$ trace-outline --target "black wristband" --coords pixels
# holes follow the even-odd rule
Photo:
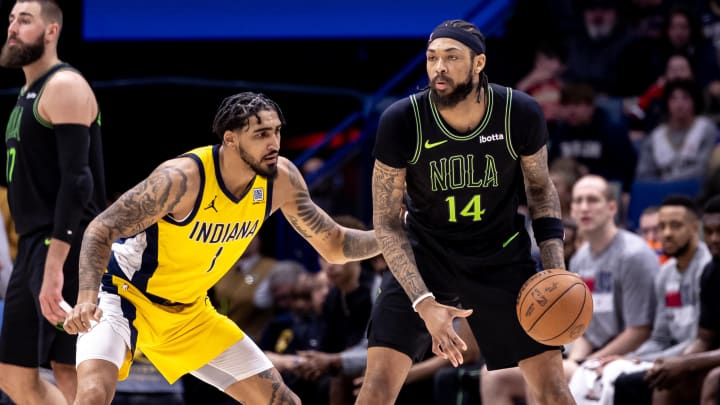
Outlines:
[[[552,217],[543,217],[531,220],[535,239],[538,245],[545,240],[554,239],[564,240],[564,228],[561,219]]]

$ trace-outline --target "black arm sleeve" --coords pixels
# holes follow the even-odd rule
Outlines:
[[[60,124],[54,126],[58,151],[58,158],[61,180],[56,201],[52,237],[70,243],[75,235],[87,204],[91,198],[93,190],[93,181],[88,162],[88,158],[90,143],[90,135],[88,126],[77,124]]]

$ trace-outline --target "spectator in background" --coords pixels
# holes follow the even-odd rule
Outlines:
[[[566,362],[566,372],[571,375],[575,365],[586,360],[617,354],[624,354],[634,350],[649,337],[653,322],[655,309],[654,280],[659,268],[659,264],[654,253],[640,237],[617,227],[614,220],[617,212],[616,196],[605,179],[590,175],[580,179],[573,188],[572,214],[586,242],[571,260],[570,269],[580,275],[592,291],[594,306],[593,320],[586,333],[573,344]]]
[[[692,179],[703,180],[708,171],[710,159],[716,144],[718,129],[712,121],[698,113],[702,108],[702,102],[699,90],[694,82],[686,80],[678,80],[667,83],[663,95],[668,114],[667,123],[660,125],[654,129],[648,138],[644,140],[639,156],[636,173],[636,179],[643,180],[672,181],[677,180]]]
[[[674,54],[681,53],[687,56],[693,69],[697,82],[704,88],[710,85],[710,92],[715,96],[720,95],[720,69],[715,48],[712,43],[705,38],[702,32],[698,18],[698,13],[685,5],[677,3],[670,11],[666,20],[665,35],[663,40],[660,44],[658,66],[663,66],[669,57]]]
[[[560,51],[550,44],[541,44],[536,51],[535,56],[533,69],[516,84],[517,89],[525,92],[537,100],[543,111],[545,118],[548,122],[548,125],[553,125],[560,117],[560,109],[561,75],[565,68]]]
[[[637,158],[628,137],[627,128],[621,125],[617,125],[609,119],[605,110],[595,106],[595,92],[589,84],[581,83],[568,83],[563,88],[561,95],[561,101],[563,108],[563,119],[550,134],[549,160],[553,162],[556,158],[571,158],[586,167],[589,173],[598,175],[621,183],[623,192],[629,193],[633,178]]]
[[[659,206],[649,206],[644,209],[639,218],[639,225],[637,233],[646,240],[650,247],[657,253],[660,263],[662,264],[666,262],[668,258],[663,252],[662,245],[659,234]]]
[[[285,331],[291,330],[294,322],[294,317],[291,307],[297,290],[293,291],[299,283],[300,278],[308,271],[300,263],[291,260],[279,261],[268,277],[268,288],[270,292],[273,305],[274,316],[266,325],[261,335],[258,346],[265,351],[270,351],[278,353],[284,353],[289,343],[288,337],[292,337],[293,334]]]
[[[705,204],[702,219],[703,235],[713,258],[703,271],[700,290],[700,309],[699,324],[695,338],[687,348],[683,354],[656,359],[650,370],[618,376],[615,385],[615,404],[625,404],[642,405],[646,404],[663,405],[679,404],[688,402],[695,403],[702,398],[702,405],[717,403],[717,396],[713,397],[713,390],[717,388],[720,360],[720,195],[716,195]]]
[[[299,356],[300,351],[307,350],[321,350],[324,346],[327,325],[322,317],[321,306],[317,304],[317,297],[324,299],[324,295],[327,291],[326,279],[323,272],[314,273],[302,272],[297,279],[290,292],[290,322],[274,336],[275,340],[267,342],[270,346],[262,348],[275,367],[280,371],[286,384],[293,390],[304,403],[311,404],[324,405],[328,403],[329,382],[329,376],[317,374],[309,378],[302,368],[305,360]]]
[[[321,316],[325,331],[319,350],[297,352],[303,360],[293,371],[307,381],[313,381],[323,377],[330,377],[331,391],[341,397],[352,398],[352,379],[339,376],[342,352],[358,344],[363,340],[372,308],[372,279],[363,279],[361,261],[350,262],[340,265],[332,264],[320,258],[320,272],[326,274],[331,286],[323,304]],[[334,218],[337,223],[349,228],[363,230],[368,229],[359,219],[349,216],[339,216]],[[336,361],[327,362],[331,358]],[[332,357],[326,354],[335,354]]]
[[[563,219],[571,218],[570,212],[572,197],[572,188],[575,183],[582,175],[587,174],[587,168],[578,163],[577,161],[571,158],[557,158],[550,164],[549,173],[551,179],[557,191]]]
[[[663,249],[672,259],[662,266],[655,280],[656,306],[656,315],[651,336],[637,349],[623,356],[607,356],[599,359],[594,368],[580,367],[571,379],[570,387],[578,404],[592,404],[613,405],[614,380],[622,373],[649,369],[655,359],[680,354],[694,340],[698,322],[700,302],[700,281],[703,270],[712,258],[706,245],[699,238],[699,221],[698,210],[693,200],[683,196],[671,196],[664,200],[659,210],[659,232],[661,236]]]
[[[345,200],[343,192],[344,188],[344,175],[341,171],[332,175],[333,171],[328,169],[326,165],[326,160],[321,157],[315,156],[310,158],[299,167],[304,177],[313,196],[313,200],[322,208],[328,212],[335,212],[342,211]]]
[[[662,36],[668,7],[667,2],[663,0],[631,0],[623,2],[621,8],[621,12],[629,28],[639,39],[651,42],[659,40]]]
[[[583,0],[579,2],[584,29],[576,35],[567,37],[566,68],[562,78],[568,81],[589,83],[600,95],[619,96],[626,96],[640,93],[648,84],[645,53],[641,47],[636,45],[637,41],[634,36],[621,22],[618,13],[618,0]]]
[[[634,110],[633,117],[636,123],[634,126],[637,130],[637,135],[630,137],[635,141],[640,141],[659,124],[667,112],[664,101],[664,94],[666,83],[678,80],[694,80],[694,75],[690,63],[686,55],[681,53],[671,55],[666,62],[666,67],[664,72],[637,100],[637,106],[640,110]]]
[[[569,270],[578,273],[591,290],[594,303],[593,319],[585,334],[573,342],[563,366],[568,380],[580,364],[593,364],[590,360],[612,355],[622,355],[637,349],[650,335],[655,311],[654,279],[659,267],[655,254],[639,236],[617,227],[614,221],[617,210],[617,197],[605,179],[595,175],[588,175],[579,179],[573,187],[572,214],[585,241],[570,261]],[[526,393],[524,382],[518,368],[503,370],[489,371],[483,368],[481,377],[482,404],[509,404],[513,399],[522,398]]]

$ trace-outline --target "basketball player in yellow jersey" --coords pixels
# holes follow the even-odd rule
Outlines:
[[[191,373],[246,405],[261,404],[300,404],[299,398],[284,385],[278,372],[250,338],[230,320],[215,311],[206,296],[207,290],[229,270],[270,214],[279,208],[291,224],[326,260],[335,263],[360,260],[380,254],[372,231],[365,232],[340,226],[311,200],[305,182],[295,165],[279,155],[280,133],[284,118],[277,104],[262,94],[246,92],[225,98],[216,115],[212,128],[222,141],[220,145],[199,148],[161,164],[149,177],[127,192],[89,225],[85,234],[80,255],[79,291],[77,305],[68,313],[64,326],[69,333],[80,333],[77,349],[78,390],[75,404],[111,404],[117,380],[126,377],[135,348],[139,348],[169,381],[173,382],[186,373]]]

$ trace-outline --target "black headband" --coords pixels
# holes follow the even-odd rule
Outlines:
[[[428,44],[434,40],[442,37],[454,39],[462,43],[467,46],[477,54],[485,54],[485,47],[481,40],[470,32],[460,28],[446,26],[442,26],[435,29],[431,34],[428,41]]]

